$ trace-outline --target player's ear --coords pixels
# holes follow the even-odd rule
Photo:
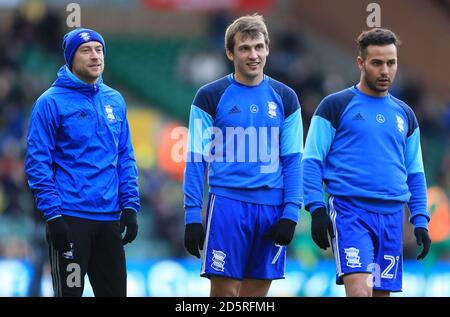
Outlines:
[[[363,58],[360,56],[358,56],[357,59],[357,63],[360,70],[362,70],[364,62]]]
[[[235,60],[234,59],[234,57],[233,52],[227,49],[226,48],[226,52],[227,58],[231,61]]]

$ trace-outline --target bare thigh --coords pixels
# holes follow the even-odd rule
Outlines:
[[[267,294],[271,285],[272,281],[273,280],[253,279],[244,279],[242,282],[241,289],[240,287],[239,297],[263,297],[267,296]]]

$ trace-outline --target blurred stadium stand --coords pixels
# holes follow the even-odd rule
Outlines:
[[[190,1],[196,8],[182,6],[189,1],[161,1],[154,0],[108,1],[108,7],[99,1],[77,1],[82,7],[82,26],[96,29],[105,35],[107,46],[105,82],[123,93],[128,104],[129,118],[139,169],[142,212],[139,217],[139,238],[126,248],[129,264],[130,294],[137,296],[207,296],[207,281],[198,277],[200,263],[190,258],[183,248],[183,200],[181,184],[182,163],[171,162],[170,157],[172,127],[186,126],[191,102],[197,89],[203,84],[228,73],[231,69],[223,51],[223,35],[226,25],[237,15],[258,11],[265,15],[271,38],[270,54],[266,70],[269,75],[290,85],[298,94],[302,105],[305,137],[313,111],[324,96],[357,82],[359,74],[355,61],[355,37],[365,27],[367,1],[347,0],[333,2],[322,0],[292,1],[230,1],[234,5],[221,12],[211,8],[211,1]],[[23,168],[28,120],[32,105],[36,98],[52,84],[58,69],[64,63],[61,48],[62,35],[69,29],[65,26],[67,1],[0,1],[0,280],[7,281],[0,289],[0,296],[51,295],[42,220],[33,206],[33,200],[26,183]],[[450,220],[448,199],[450,192],[450,84],[447,78],[450,69],[449,0],[378,1],[382,8],[382,25],[393,29],[404,40],[399,52],[400,60],[399,77],[391,92],[414,107],[421,127],[423,152],[429,190],[429,208],[434,216],[429,228],[434,242],[428,259],[418,265],[414,260],[417,251],[411,226],[407,225],[405,215],[404,248],[405,266],[405,287],[412,296],[450,296],[450,255]],[[343,290],[332,284],[334,268],[330,251],[324,252],[314,246],[310,237],[310,216],[302,210],[296,236],[288,251],[289,262],[286,280],[274,283],[273,295],[325,296],[342,295]],[[38,273],[40,269],[44,276],[42,290]],[[160,283],[161,289],[156,291],[152,283]],[[161,3],[181,5],[162,7]]]

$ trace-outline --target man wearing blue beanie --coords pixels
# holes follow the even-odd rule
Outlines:
[[[95,296],[126,296],[126,263],[124,245],[133,241],[138,234],[137,215],[140,208],[137,168],[132,145],[124,100],[121,94],[103,83],[102,74],[104,69],[105,41],[99,33],[90,29],[76,28],[64,36],[63,47],[66,64],[60,68],[57,78],[53,85],[38,98],[33,107],[27,138],[27,151],[25,170],[37,206],[47,221],[47,239],[49,246],[52,279],[55,296],[82,296],[84,287],[84,275],[88,274]]]
[[[104,39],[99,33],[93,30],[82,28],[77,28],[66,34],[63,41],[64,58],[69,69],[77,75],[82,80],[88,80],[87,83],[100,77],[104,68],[104,57],[106,50]],[[94,50],[98,55],[98,60],[89,60],[91,57],[87,54]],[[72,64],[76,53],[78,53],[75,65]],[[91,63],[97,61],[97,64]],[[83,47],[79,49],[81,45]],[[75,71],[73,68],[75,66]]]

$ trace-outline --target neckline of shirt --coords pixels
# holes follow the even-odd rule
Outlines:
[[[234,73],[230,73],[228,76],[230,81],[235,84],[244,87],[251,88],[255,88],[259,87],[265,83],[268,79],[268,76],[264,74],[263,73],[263,78],[259,84],[257,85],[248,85],[238,82],[234,77]]]

